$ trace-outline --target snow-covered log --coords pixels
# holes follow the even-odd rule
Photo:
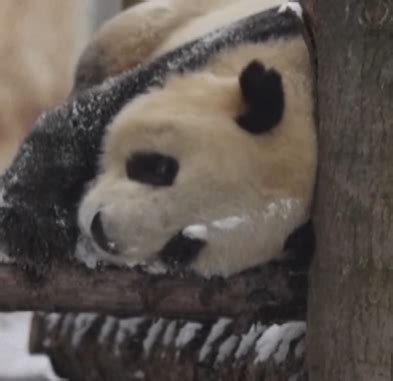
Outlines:
[[[161,318],[155,319],[140,316],[132,318],[118,318],[109,315],[83,314],[52,314],[36,314],[33,322],[30,348],[33,353],[45,353],[49,355],[55,369],[61,376],[74,381],[83,380],[131,380],[160,381],[189,380],[239,381],[248,380],[273,381],[282,380],[302,381],[306,380],[304,359],[305,355],[305,321],[294,321],[281,324],[266,325],[244,319],[236,320],[224,317],[208,320],[173,320]]]

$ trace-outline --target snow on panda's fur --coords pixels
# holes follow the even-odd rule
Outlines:
[[[80,226],[84,234],[92,238],[98,249],[98,256],[115,263],[138,262],[148,263],[159,261],[173,267],[186,266],[205,276],[233,274],[281,255],[287,237],[308,219],[314,184],[317,151],[314,121],[312,115],[312,82],[308,55],[301,33],[279,31],[264,43],[243,43],[219,52],[200,71],[169,76],[163,88],[152,88],[125,106],[112,123],[104,139],[99,176],[83,198],[79,213]],[[148,57],[154,57],[226,24],[281,3],[280,1],[243,0],[199,17],[194,18],[172,32]]]
[[[105,23],[94,36],[82,54],[76,69],[75,78],[75,86],[78,91],[96,84],[102,83],[107,77],[116,75],[141,63],[145,63],[166,52],[194,39],[201,37],[208,32],[262,10],[283,4],[283,0],[246,0],[239,6],[240,0],[147,0],[122,12]]]
[[[108,21],[99,29],[86,48],[79,61],[75,76],[76,91],[92,85],[100,83],[106,78],[120,73],[138,64],[143,63],[156,54],[158,46],[164,42],[172,32],[192,19],[205,14],[225,4],[229,4],[239,0],[147,0],[120,13]]]

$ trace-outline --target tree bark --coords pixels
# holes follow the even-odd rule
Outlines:
[[[314,218],[316,228],[317,252],[311,274],[308,316],[308,363],[310,380],[361,381],[391,380],[393,368],[392,353],[393,331],[393,258],[392,254],[393,234],[393,122],[393,51],[392,46],[393,28],[393,6],[391,0],[314,0],[305,0],[315,38],[317,63],[317,88],[319,103],[319,173]]]
[[[305,270],[294,270],[284,264],[268,264],[227,279],[215,278],[208,280],[196,276],[162,275],[150,275],[137,269],[127,270],[108,268],[104,271],[90,270],[81,266],[60,263],[52,266],[45,279],[39,283],[30,281],[18,267],[5,265],[0,267],[0,310],[82,311],[91,311],[104,313],[121,314],[130,316],[140,314],[154,316],[186,318],[233,316],[246,315],[265,322],[304,318],[305,312],[307,283]]]

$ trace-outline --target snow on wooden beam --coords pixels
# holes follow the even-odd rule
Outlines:
[[[154,319],[143,317],[119,318],[88,313],[51,314],[35,314],[33,321],[30,342],[30,350],[36,354],[48,354],[56,370],[64,379],[81,380],[91,379],[103,381],[114,375],[121,375],[121,380],[169,381],[178,380],[200,380],[231,381],[255,380],[266,381],[289,380],[306,381],[305,358],[305,321],[300,321],[269,325],[226,318],[217,318],[209,321]]]

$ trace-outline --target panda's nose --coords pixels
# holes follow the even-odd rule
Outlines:
[[[95,215],[92,221],[91,226],[91,233],[94,240],[100,248],[110,254],[115,255],[119,254],[119,252],[116,243],[108,239],[103,226],[101,213],[99,210]]]

